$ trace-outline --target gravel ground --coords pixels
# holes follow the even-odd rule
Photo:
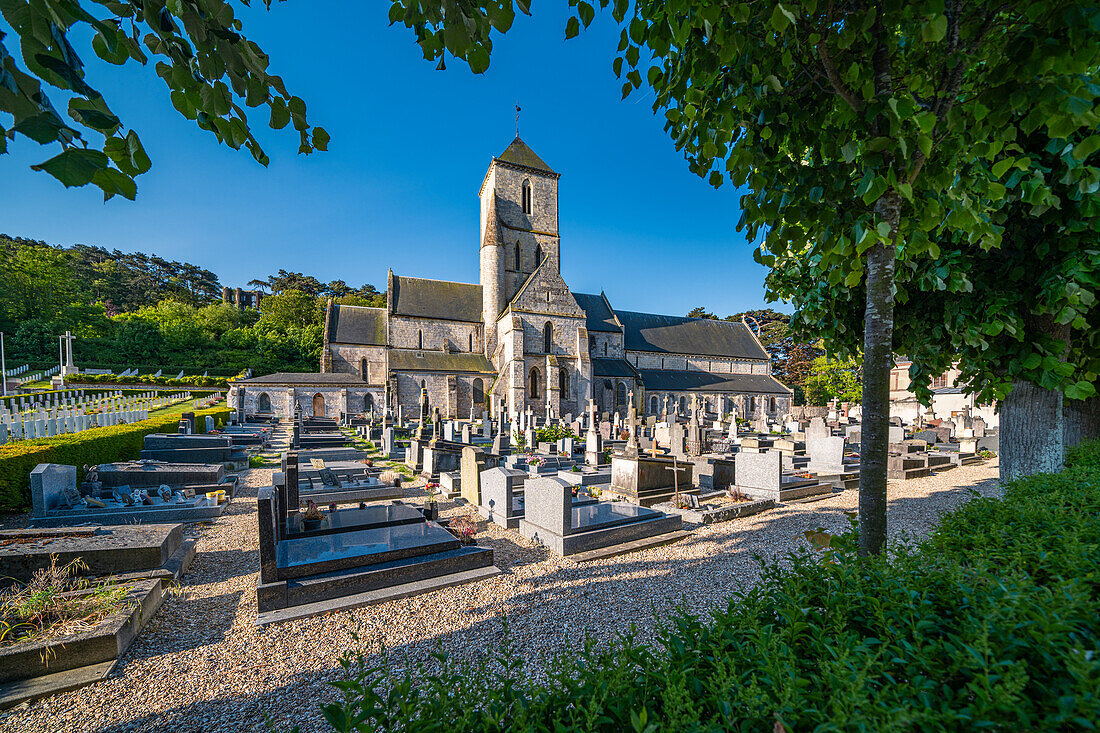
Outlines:
[[[190,535],[199,537],[198,554],[177,591],[164,604],[106,681],[0,713],[2,731],[266,731],[268,718],[278,731],[300,724],[302,731],[328,730],[319,712],[320,704],[335,699],[335,691],[326,684],[339,676],[341,653],[355,647],[353,633],[416,661],[424,659],[441,644],[457,658],[473,658],[492,649],[501,632],[500,614],[506,615],[515,647],[529,659],[578,640],[584,633],[613,634],[635,623],[643,632],[652,627],[654,615],[680,603],[699,611],[754,583],[759,573],[753,555],[782,556],[802,542],[802,531],[820,526],[835,532],[847,528],[846,512],[856,509],[857,493],[851,489],[824,501],[788,505],[744,519],[695,528],[691,536],[676,544],[582,565],[550,555],[513,533],[478,519],[478,543],[492,545],[501,577],[379,605],[257,629],[253,626],[257,575],[256,488],[270,483],[271,469],[253,469],[241,475],[243,487],[225,515],[212,524],[189,526]],[[889,483],[889,529],[891,538],[923,536],[941,516],[976,493],[997,495],[997,459],[912,481]],[[470,508],[443,503],[442,516],[474,515]],[[416,486],[408,492],[411,497],[424,496]]]

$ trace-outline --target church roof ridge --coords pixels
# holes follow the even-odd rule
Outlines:
[[[515,138],[504,151],[494,159],[502,162],[551,173],[558,174],[522,140],[517,133]]]

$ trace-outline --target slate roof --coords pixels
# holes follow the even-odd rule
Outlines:
[[[642,382],[647,390],[658,391],[686,391],[747,393],[789,395],[790,391],[770,375],[746,374],[713,374],[705,372],[689,372],[658,370],[639,370]]]
[[[482,319],[482,289],[480,285],[455,282],[398,276],[394,275],[392,289],[389,295],[392,312],[399,315],[446,320],[480,323]]]
[[[625,330],[625,350],[767,360],[769,356],[756,340],[746,325],[740,322],[723,321],[651,314],[626,311],[615,311]]]
[[[592,358],[593,372],[593,377],[613,377],[634,378],[638,378],[638,373],[630,363],[621,358]]]
[[[455,373],[479,373],[492,374],[496,372],[491,363],[482,353],[449,353],[438,351],[391,349],[389,353],[389,370],[394,371],[421,371]]]
[[[368,386],[358,375],[347,373],[293,373],[277,373],[245,379],[230,380],[230,383],[238,385],[276,385],[299,386]]]
[[[611,332],[620,332],[620,328],[615,321],[615,315],[602,295],[597,295],[574,293],[574,298],[586,314],[586,326],[588,331]]]
[[[331,343],[386,346],[386,311],[382,308],[378,308],[333,304],[329,334]]]
[[[552,173],[556,173],[517,135],[517,136],[508,147],[497,159],[503,162]]]

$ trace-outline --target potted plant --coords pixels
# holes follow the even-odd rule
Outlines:
[[[544,461],[541,457],[528,454],[527,461],[528,471],[531,476],[536,477],[539,475],[538,467],[542,465]]]
[[[302,514],[302,519],[304,530],[315,530],[319,528],[322,518],[322,514],[316,502],[308,500],[306,505],[306,509]]]
[[[434,521],[438,519],[438,506],[436,501],[436,497],[439,493],[440,484],[433,482],[428,482],[425,487],[428,496],[428,500],[423,511],[426,519]]]

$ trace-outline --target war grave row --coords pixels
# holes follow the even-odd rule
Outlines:
[[[436,499],[442,496],[470,505],[484,519],[578,563],[606,558],[684,539],[694,527],[766,511],[780,504],[820,500],[859,483],[859,426],[834,405],[826,419],[773,424],[759,418],[752,431],[743,433],[736,420],[706,417],[694,398],[688,420],[667,414],[640,419],[632,405],[624,415],[599,413],[591,402],[583,415],[489,414],[467,420],[443,420],[422,391],[417,417],[407,421],[401,411],[318,418],[298,413],[284,425],[239,413],[218,435],[196,435],[194,416],[185,412],[177,433],[148,435],[138,460],[87,467],[79,484],[77,467],[41,463],[31,474],[33,514],[29,529],[0,531],[0,575],[24,584],[80,559],[73,574],[80,593],[110,585],[125,594],[117,608],[90,629],[67,635],[30,634],[0,647],[0,708],[102,679],[156,611],[169,584],[185,572],[197,548],[184,532],[186,523],[216,520],[234,498],[237,475],[253,458],[276,447],[281,450],[272,485],[257,491],[258,580],[255,623],[261,626],[339,610],[367,606],[498,575],[492,548],[476,544],[477,525],[465,518],[439,519]],[[900,478],[913,478],[916,470],[943,471],[977,457],[981,427],[966,415],[891,427],[891,465]],[[427,480],[428,501],[411,504],[400,484],[408,474]]]

